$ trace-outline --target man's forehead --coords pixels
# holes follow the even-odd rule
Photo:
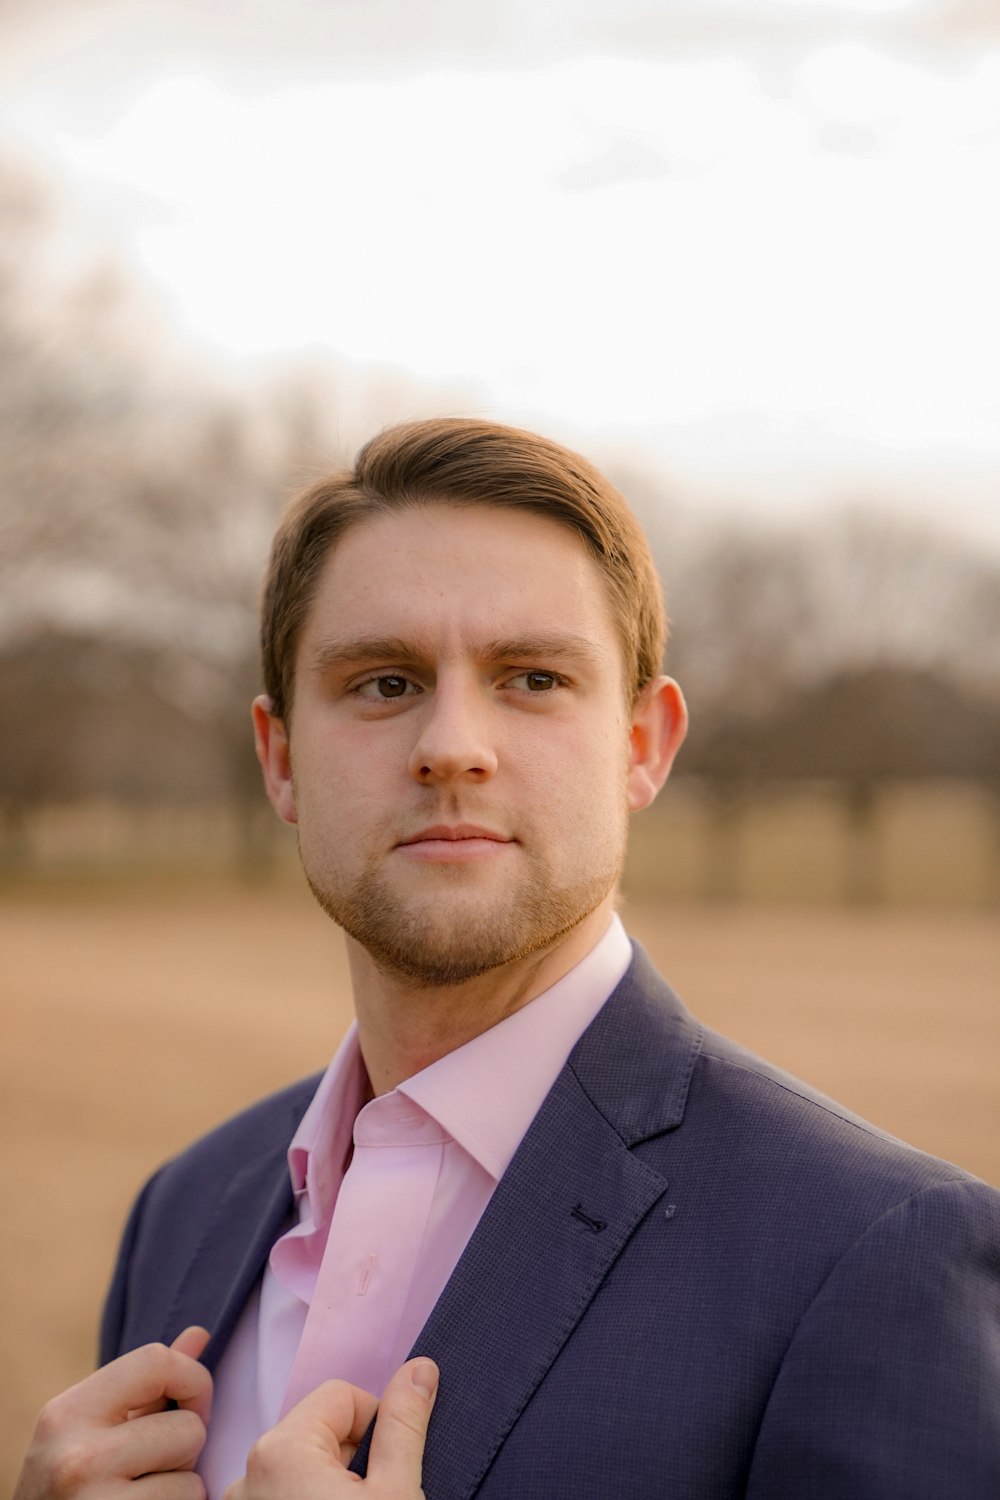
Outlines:
[[[595,670],[602,664],[617,674],[624,669],[622,640],[602,571],[580,534],[568,525],[533,512],[489,505],[461,506],[430,502],[362,518],[333,545],[322,565],[298,643],[297,669],[324,672],[336,665],[394,662],[438,663],[461,657],[486,663],[510,659]]]
[[[443,499],[425,497],[362,512],[352,517],[333,545],[334,551],[356,544],[375,533],[391,539],[394,534],[413,536],[459,536],[464,533],[494,537],[501,543],[505,536],[528,537],[534,546],[544,546],[547,537],[550,545],[573,548],[579,547],[589,555],[589,547],[580,528],[557,510],[530,503],[521,504],[481,499],[466,502],[454,497]]]
[[[379,625],[391,632],[393,615],[405,622],[452,608],[461,609],[471,620],[478,612],[487,620],[502,610],[505,630],[514,624],[533,633],[570,611],[582,620],[607,616],[607,589],[601,568],[580,534],[568,525],[531,512],[489,505],[463,507],[429,503],[361,519],[333,544],[322,563],[312,603],[316,612],[351,618],[364,631]]]

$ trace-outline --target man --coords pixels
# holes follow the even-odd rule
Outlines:
[[[357,1490],[411,1500],[425,1490],[428,1500],[683,1499],[688,1500],[985,1500],[1000,1493],[1000,1196],[959,1170],[904,1147],[694,1021],[624,935],[614,910],[630,812],[648,805],[665,781],[687,725],[681,690],[660,672],[665,618],[647,544],[623,500],[585,460],[535,436],[482,422],[447,420],[391,428],[360,453],[355,470],[314,487],[290,510],[277,535],[262,606],[265,695],[253,705],[257,746],[271,803],[297,830],[305,873],[320,904],[346,932],[358,1020],[326,1074],[257,1106],[164,1167],[141,1195],[127,1229],[102,1328],[104,1368],[47,1408],[17,1500],[116,1493],[128,1481],[156,1495],[324,1500]],[[367,1427],[384,1392],[369,1455]]]

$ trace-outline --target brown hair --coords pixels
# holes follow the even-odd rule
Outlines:
[[[275,535],[262,598],[261,643],[264,684],[275,714],[287,719],[291,710],[297,647],[326,556],[348,528],[370,516],[425,503],[499,506],[534,511],[575,530],[581,536],[604,575],[625,651],[626,681],[634,698],[659,671],[666,638],[666,621],[659,582],[644,533],[624,498],[590,463],[572,451],[528,431],[475,419],[439,418],[398,424],[380,433],[359,451],[354,469],[337,472],[308,488],[292,502]]]

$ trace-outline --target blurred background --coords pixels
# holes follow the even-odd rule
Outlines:
[[[11,1213],[1,1277],[6,1368],[19,1372],[0,1424],[0,1482],[13,1476],[39,1403],[90,1368],[97,1308],[127,1201],[143,1176],[202,1127],[329,1058],[350,1015],[340,941],[303,894],[289,840],[260,795],[246,708],[256,687],[255,597],[269,539],[283,501],[390,421],[447,411],[522,423],[581,449],[622,487],[650,531],[674,621],[669,663],[692,704],[693,736],[660,804],[637,820],[627,883],[627,920],[698,1013],[897,1133],[1000,1183],[1000,362],[1000,210],[1000,9],[973,0],[340,0],[5,0],[0,16],[0,911],[4,999],[3,1180]]]

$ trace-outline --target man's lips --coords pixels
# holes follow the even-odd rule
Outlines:
[[[452,826],[448,825],[434,825],[400,841],[401,845],[407,845],[423,841],[459,841],[473,839],[490,839],[501,843],[512,842],[506,836],[476,825],[461,824]]]
[[[432,825],[402,840],[395,847],[414,857],[450,861],[481,858],[496,855],[516,841],[492,830],[477,825],[461,824],[457,825]]]

